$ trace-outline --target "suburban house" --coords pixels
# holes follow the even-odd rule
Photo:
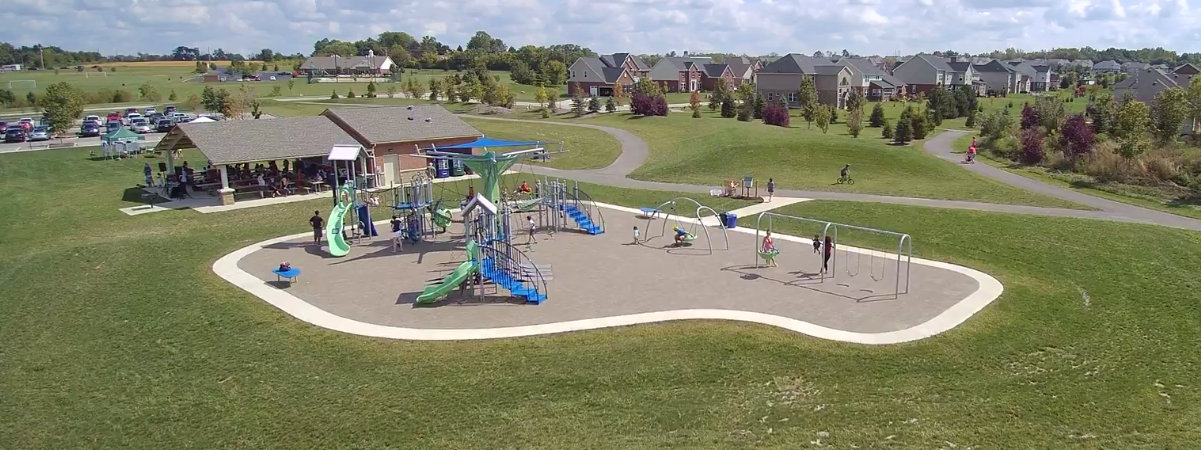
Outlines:
[[[1122,72],[1122,65],[1113,60],[1107,60],[1095,64],[1092,68],[1093,72],[1101,74],[1111,73],[1116,74]]]
[[[690,92],[700,90],[702,86],[702,75],[704,71],[704,66],[711,63],[712,59],[708,57],[664,57],[653,66],[649,74],[650,78],[658,84],[665,85],[668,92]]]
[[[325,110],[322,115],[347,133],[365,149],[369,158],[369,164],[374,164],[376,173],[380,175],[378,182],[384,185],[400,180],[400,174],[405,171],[423,169],[428,165],[425,159],[408,156],[418,154],[419,150],[440,146],[445,146],[471,142],[483,136],[480,132],[440,105],[411,105],[405,106],[370,108],[333,108]]]
[[[328,75],[332,76],[343,75],[387,75],[399,68],[388,56],[375,56],[372,50],[366,56],[341,56],[337,55],[327,56],[316,56],[307,58],[297,70],[302,76],[315,75]]]
[[[957,57],[944,58],[926,54],[919,54],[896,66],[892,74],[907,85],[910,93],[928,93],[934,88],[956,89],[962,86],[970,86],[979,95],[984,95],[987,91],[987,85],[980,81],[970,57],[961,60]]]
[[[852,87],[851,83],[852,71],[845,66],[835,64],[827,59],[811,57],[799,54],[790,53],[763,67],[756,76],[756,90],[759,95],[763,95],[769,102],[783,98],[789,106],[797,106],[797,96],[802,78],[809,77],[814,81],[819,103],[840,108],[844,107],[846,98]]]
[[[710,57],[665,57],[659,60],[651,70],[649,75],[652,80],[665,87],[666,92],[690,92],[700,90],[711,91],[715,89],[718,82],[722,82],[729,88],[736,88],[744,79],[733,71],[729,64],[715,64]]]
[[[978,73],[981,80],[986,86],[986,95],[991,96],[1004,96],[1015,92],[1016,81],[1015,80],[1018,76],[1012,66],[999,60],[992,60],[985,64],[974,65],[973,68]]]
[[[1037,92],[1055,90],[1057,86],[1057,82],[1052,82],[1053,66],[1047,65],[1030,65],[1036,74],[1031,85],[1031,90]]]
[[[867,99],[874,101],[886,101],[898,97],[904,97],[906,93],[905,83],[882,70],[872,59],[852,58],[842,58],[837,62],[847,64],[858,71],[861,78],[863,93]],[[853,76],[852,85],[856,84]]]
[[[1034,67],[1025,62],[1009,63],[1016,75],[1015,84],[1013,92],[1020,93],[1027,93],[1033,91],[1033,84],[1037,81],[1038,72]],[[1049,82],[1049,77],[1045,82]]]
[[[1147,63],[1132,61],[1121,64],[1122,69],[1122,73],[1132,74],[1133,73],[1151,68],[1149,63]]]
[[[650,76],[651,67],[638,57],[628,53],[617,53],[609,55],[602,55],[598,57],[580,57],[569,68],[569,85],[577,84],[585,91],[586,95],[595,96],[611,96],[615,85],[621,84],[628,93],[641,78]]]
[[[1092,71],[1094,66],[1094,61],[1087,59],[1083,59],[1081,60],[1075,60],[1070,63],[1069,67],[1074,67],[1081,70],[1088,72]]]
[[[745,82],[753,82],[755,74],[762,68],[762,63],[758,58],[737,57],[732,58],[727,58],[723,63],[728,65],[735,78],[736,87]]]
[[[1133,73],[1126,79],[1114,85],[1114,98],[1119,100],[1129,96],[1138,101],[1149,104],[1153,102],[1156,96],[1161,92],[1167,89],[1174,88],[1186,89],[1193,78],[1198,76],[1199,68],[1191,64],[1185,64],[1170,72],[1149,68]],[[1182,127],[1182,134],[1191,134],[1201,124],[1195,123],[1190,118]]]

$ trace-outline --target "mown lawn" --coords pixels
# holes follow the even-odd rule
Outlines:
[[[1172,229],[1116,223],[851,203],[813,202],[787,207],[784,212],[909,232],[919,256],[969,265],[1000,278],[1007,290],[994,306],[943,336],[907,345],[871,347],[822,341],[764,326],[712,321],[695,321],[486,342],[401,342],[344,335],[304,324],[220,280],[209,269],[214,259],[252,242],[304,230],[311,210],[329,208],[325,200],[205,215],[182,210],[130,217],[119,213],[123,190],[139,179],[141,160],[87,162],[85,150],[0,155],[0,214],[0,340],[0,442],[10,448],[598,448],[629,449],[700,448],[904,448],[1189,448],[1201,438],[1201,395],[1196,374],[1201,313],[1195,274],[1201,272],[1201,235]],[[639,207],[675,194],[589,187],[596,199]],[[649,274],[630,283],[663,283],[662,274]],[[843,242],[887,247],[888,243],[846,237]],[[810,255],[786,248],[780,263]]]

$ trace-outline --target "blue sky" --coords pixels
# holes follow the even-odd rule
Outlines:
[[[405,31],[417,37],[429,34],[452,46],[464,44],[479,29],[512,45],[574,43],[602,52],[720,51],[753,54],[850,50],[859,54],[890,54],[953,49],[975,53],[1010,47],[1034,50],[1064,46],[1106,48],[1162,47],[1180,52],[1201,52],[1201,7],[1184,0],[550,0],[5,0],[0,15],[0,40],[20,45],[47,44],[72,49],[96,49],[105,54],[166,53],[178,45],[251,53],[266,47],[284,53],[311,52],[313,42],[322,38],[356,40],[390,30]]]

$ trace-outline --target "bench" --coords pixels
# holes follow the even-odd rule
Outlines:
[[[281,282],[286,279],[290,283],[294,283],[297,279],[301,273],[301,269],[293,267],[287,270],[281,270],[278,268],[271,270],[277,277],[277,282]]]
[[[661,213],[661,211],[657,209],[649,207],[640,207],[639,209],[643,217],[652,218],[658,217]]]

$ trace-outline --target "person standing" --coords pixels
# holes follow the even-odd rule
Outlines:
[[[146,183],[147,187],[154,187],[153,171],[149,163],[145,163],[143,170]]]
[[[769,195],[768,202],[772,202],[771,201],[774,195],[775,187],[774,179],[773,178],[769,178],[769,180],[767,184],[767,190]]]
[[[829,273],[829,263],[833,255],[834,247],[833,241],[831,236],[827,235],[822,246],[823,248],[823,265],[822,272]]]
[[[391,219],[392,242],[393,252],[403,251],[403,236],[402,227],[403,223],[395,213]]]
[[[527,244],[537,243],[537,239],[535,237],[535,233],[537,229],[537,226],[535,222],[532,218],[532,216],[527,216],[527,222],[529,230],[528,232],[526,245]]]
[[[320,246],[323,232],[324,220],[320,215],[319,211],[314,211],[314,215],[310,218],[309,222],[313,229],[313,243]]]

